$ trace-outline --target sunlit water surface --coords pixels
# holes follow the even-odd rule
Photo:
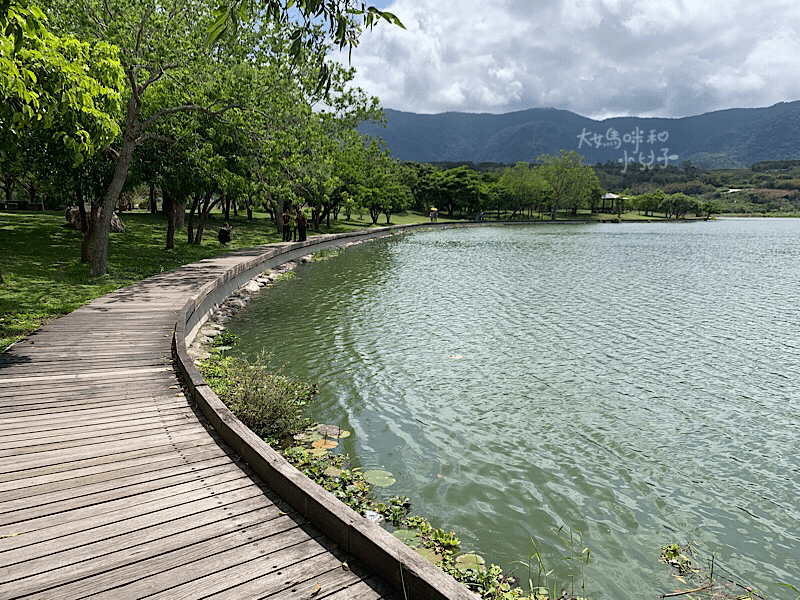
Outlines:
[[[365,467],[383,467],[395,473],[398,482],[381,493],[409,495],[415,512],[458,534],[464,546],[528,579],[527,563],[534,539],[548,568],[565,584],[572,569],[563,539],[573,535],[575,553],[588,545],[592,554],[582,572],[591,598],[651,598],[680,586],[658,560],[661,544],[694,542],[715,553],[717,563],[777,598],[789,597],[782,581],[800,587],[800,316],[800,220],[722,220],[692,224],[536,225],[426,231],[346,248],[339,257],[298,268],[298,277],[262,292],[230,325],[240,339],[239,351],[251,357],[266,349],[293,376],[319,384],[321,393],[311,412],[314,420],[338,424],[354,433],[345,448]]]

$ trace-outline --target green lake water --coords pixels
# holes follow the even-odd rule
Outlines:
[[[379,493],[409,495],[415,512],[459,536],[463,545],[525,578],[533,539],[561,586],[572,571],[563,539],[580,534],[592,553],[583,573],[590,598],[653,598],[680,586],[657,560],[662,544],[694,542],[715,555],[718,564],[776,598],[795,598],[779,583],[800,583],[800,220],[729,219],[689,224],[621,224],[496,226],[424,231],[346,248],[337,258],[298,267],[297,278],[263,290],[229,325],[240,338],[237,351],[251,358],[266,349],[289,375],[319,384],[321,392],[310,416],[353,431],[344,448],[364,467],[387,468],[398,482]]]

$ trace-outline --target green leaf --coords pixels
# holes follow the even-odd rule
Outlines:
[[[455,561],[456,568],[461,572],[464,573],[468,570],[479,572],[485,570],[485,560],[480,555],[473,553],[468,553],[457,557]]]
[[[390,486],[396,482],[396,480],[390,472],[383,470],[368,470],[363,473],[364,478],[368,483],[377,487],[386,487]]]
[[[408,547],[416,549],[420,547],[422,542],[420,534],[417,532],[405,529],[399,529],[391,533],[392,535],[400,540]]]

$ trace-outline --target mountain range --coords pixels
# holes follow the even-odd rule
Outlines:
[[[800,100],[761,108],[742,108],[721,110],[682,118],[615,117],[597,121],[565,110],[549,108],[538,108],[503,114],[485,114],[450,112],[438,114],[421,114],[385,109],[386,124],[363,123],[358,130],[384,139],[394,157],[404,161],[427,162],[496,162],[500,163],[533,162],[543,153],[556,154],[560,149],[573,150],[584,156],[587,164],[614,162],[651,162],[655,165],[678,164],[688,161],[705,168],[745,167],[761,160],[800,159]]]

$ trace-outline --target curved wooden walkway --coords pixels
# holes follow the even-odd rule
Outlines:
[[[395,585],[396,573],[381,572],[381,562],[367,566],[372,549],[360,561],[342,548],[359,553],[357,544],[335,539],[343,525],[317,522],[306,509],[308,498],[293,498],[294,508],[277,494],[241,458],[224,441],[182,386],[173,349],[173,330],[191,327],[202,315],[192,313],[203,297],[230,293],[230,274],[263,262],[264,247],[203,261],[109,294],[42,328],[0,356],[0,598],[85,598],[294,598],[337,599],[404,598]],[[407,597],[471,597],[434,574],[430,582]],[[426,579],[430,573],[389,542],[390,552],[400,563],[400,580]],[[363,525],[354,521],[343,526],[361,532]],[[375,538],[386,546],[385,531]],[[334,536],[334,541],[322,534],[318,526]]]

